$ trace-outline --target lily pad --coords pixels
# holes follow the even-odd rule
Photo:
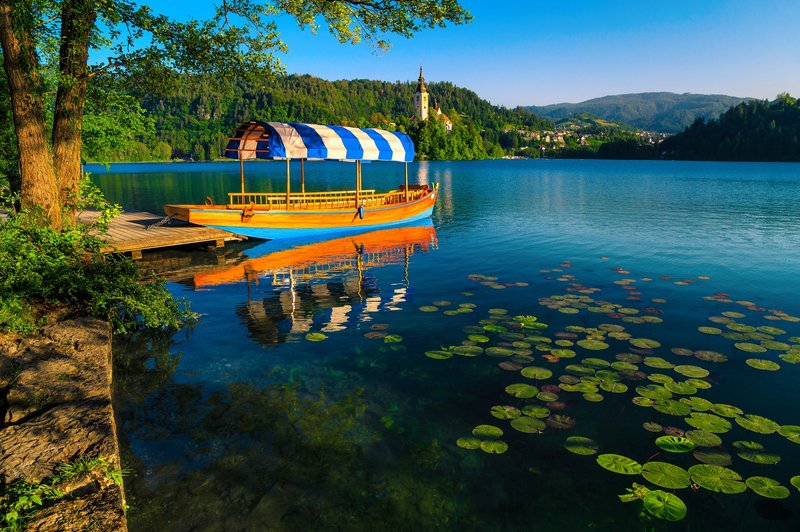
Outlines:
[[[664,400],[672,398],[672,393],[664,387],[656,384],[650,384],[636,387],[636,391],[639,395],[655,400]]]
[[[553,355],[559,358],[574,358],[576,355],[575,351],[570,349],[553,349],[549,351]]]
[[[464,449],[473,450],[480,448],[481,444],[481,440],[477,438],[473,437],[461,437],[456,442],[457,446]]]
[[[662,384],[674,381],[672,377],[667,375],[656,373],[648,375],[648,380],[658,383]]]
[[[723,331],[720,329],[715,327],[705,326],[700,326],[702,327],[698,327],[698,331],[705,334],[713,335],[717,335],[722,334]]]
[[[764,497],[772,499],[783,499],[789,497],[790,492],[787,488],[771,478],[760,476],[755,476],[747,479],[745,482],[747,486],[756,493]]]
[[[686,431],[685,436],[692,441],[695,445],[705,447],[715,447],[722,444],[722,439],[714,433],[700,429]]]
[[[419,310],[423,312],[435,312],[439,310],[440,309],[436,306],[432,305],[427,305],[419,307]]]
[[[790,481],[791,484],[800,491],[800,475],[796,475],[791,478]]]
[[[663,426],[655,422],[644,422],[642,426],[646,430],[650,432],[658,433],[662,432],[663,428]]]
[[[710,410],[714,407],[713,403],[703,398],[697,397],[691,397],[687,398],[681,398],[679,401],[689,406],[693,410],[699,412],[704,412]]]
[[[323,341],[323,340],[327,339],[327,335],[317,332],[311,332],[313,333],[308,333],[305,337],[308,341],[315,342]]]
[[[429,358],[442,360],[451,358],[454,354],[450,351],[438,350],[433,350],[431,351],[426,351],[425,354]]]
[[[687,515],[687,509],[683,501],[675,495],[661,490],[651,490],[642,499],[645,510],[652,515],[657,518],[669,521],[680,521]]]
[[[713,433],[726,433],[731,429],[732,425],[727,419],[713,414],[701,412],[692,412],[689,416],[685,418],[686,423],[695,428],[706,430]]]
[[[518,431],[525,433],[541,433],[545,428],[545,424],[542,420],[535,417],[527,416],[522,416],[511,421],[511,426]]]
[[[642,473],[642,465],[635,461],[627,457],[616,454],[600,454],[596,460],[599,465],[604,468],[615,473],[627,475],[637,475]]]
[[[655,403],[655,401],[649,398],[644,397],[640,396],[634,396],[631,400],[635,405],[645,407],[652,407]]]
[[[521,383],[508,385],[505,389],[505,391],[514,397],[526,399],[535,397],[539,393],[539,389],[534,386]]]
[[[491,415],[499,419],[516,419],[522,415],[521,411],[517,408],[513,406],[503,405],[499,405],[497,406],[493,406],[490,411]]]
[[[501,437],[503,434],[503,430],[498,427],[491,425],[479,425],[474,428],[472,432],[473,436],[480,438],[489,438],[493,439]]]
[[[536,396],[537,399],[543,402],[548,402],[557,401],[559,397],[557,394],[551,392],[541,391]]]
[[[715,351],[705,350],[699,350],[694,353],[694,355],[697,359],[705,361],[717,362],[719,363],[724,362],[728,360],[727,356]]]
[[[690,384],[683,382],[673,382],[665,382],[663,387],[675,394],[690,395],[697,393],[697,388],[696,388]]]
[[[564,443],[564,448],[570,452],[580,455],[593,455],[598,452],[599,446],[595,441],[587,437],[579,436],[569,436]]]
[[[757,442],[753,441],[737,441],[733,443],[733,446],[739,449],[751,450],[756,451],[760,451],[764,449],[763,445]]]
[[[608,381],[604,381],[599,384],[600,389],[607,392],[612,393],[624,393],[628,390],[628,386],[626,384],[619,382]]]
[[[693,386],[699,390],[702,389],[708,389],[712,387],[710,383],[701,379],[695,378],[690,378],[683,381]]]
[[[598,358],[585,358],[580,362],[584,365],[598,369],[610,367],[610,363],[606,360]]]
[[[483,348],[476,346],[457,346],[452,349],[452,352],[457,355],[467,357],[473,357],[480,356],[483,352]]]
[[[702,378],[707,376],[711,373],[709,371],[703,368],[697,366],[691,365],[678,365],[673,368],[674,371],[678,373],[687,377],[696,378]]]
[[[541,405],[531,404],[533,405],[527,405],[523,407],[522,412],[525,416],[529,416],[535,418],[546,418],[550,413],[549,409]]]
[[[660,342],[651,339],[643,338],[634,338],[629,340],[629,343],[635,347],[642,349],[655,349],[661,346]]]
[[[586,400],[590,402],[600,402],[604,400],[604,399],[603,395],[596,392],[586,392],[582,395],[585,400]]]
[[[570,416],[564,415],[556,414],[548,417],[545,421],[547,425],[553,428],[558,429],[569,429],[573,427],[576,423],[575,419]]]
[[[657,369],[670,369],[674,367],[674,364],[660,357],[645,357],[643,361],[645,365]]]
[[[539,367],[533,366],[529,366],[522,369],[520,373],[524,377],[532,379],[541,380],[549,378],[553,375],[552,371],[546,368]]]
[[[616,361],[611,364],[612,368],[618,371],[625,372],[633,372],[638,370],[638,366],[629,362],[623,361]]]
[[[756,369],[767,371],[776,371],[780,370],[781,366],[777,363],[773,361],[762,359],[746,359],[746,364]]]
[[[764,417],[752,414],[747,415],[735,418],[735,421],[742,427],[753,432],[764,434],[770,434],[778,431],[781,427],[776,422]]]
[[[653,405],[654,409],[664,414],[676,416],[685,416],[691,413],[690,407],[678,401],[672,400],[663,400],[661,401],[656,401]]]
[[[737,452],[738,457],[750,462],[763,465],[773,465],[779,463],[782,458],[778,455],[773,453],[769,453],[761,451],[742,451]]]
[[[719,448],[696,448],[692,454],[700,462],[711,465],[728,466],[732,464],[732,458],[730,454]]]
[[[402,342],[402,336],[394,334],[390,334],[384,337],[384,343],[398,343]]]
[[[777,432],[782,436],[786,437],[790,441],[797,444],[800,444],[800,426],[784,425],[779,428]]]
[[[608,344],[599,340],[594,340],[586,339],[577,341],[577,344],[585,349],[590,350],[603,350],[608,348],[609,346]]]
[[[678,466],[664,462],[653,461],[645,463],[642,470],[642,476],[649,481],[657,486],[669,489],[681,489],[689,487],[691,483],[690,477],[688,471]]]
[[[655,440],[656,445],[663,450],[672,453],[680,453],[689,452],[695,448],[695,443],[691,440],[685,437],[677,436],[661,436]]]
[[[750,353],[763,353],[767,351],[767,349],[761,345],[745,342],[740,342],[734,344],[737,349]]]
[[[500,454],[505,453],[508,449],[508,444],[500,440],[489,440],[487,441],[482,441],[480,445],[481,450],[489,454]]]
[[[746,486],[739,474],[732,470],[725,467],[707,464],[700,464],[690,467],[688,471],[690,475],[691,480],[700,486],[711,491],[732,494],[742,493],[746,490]]]
[[[498,347],[490,347],[485,349],[484,353],[488,356],[495,357],[508,357],[514,355],[513,350],[503,347]]]
[[[784,351],[788,351],[791,347],[790,345],[785,343],[772,340],[765,340],[761,342],[762,346],[768,349],[773,350]]]
[[[480,334],[470,334],[468,337],[469,340],[474,342],[481,343],[485,343],[490,341],[490,337]]]

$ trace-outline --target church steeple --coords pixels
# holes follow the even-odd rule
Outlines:
[[[420,71],[418,83],[417,92],[422,93],[423,93],[427,92],[425,84],[422,64],[420,67]]]

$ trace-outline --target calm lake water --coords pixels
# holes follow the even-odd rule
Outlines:
[[[160,260],[179,270],[169,288],[202,316],[195,325],[172,336],[142,336],[121,340],[116,347],[116,405],[123,448],[131,530],[799,530],[800,518],[800,460],[800,256],[800,165],[776,164],[542,160],[416,163],[411,166],[412,182],[439,183],[441,192],[431,223],[313,243],[242,243],[215,254],[196,252]],[[128,208],[159,212],[166,202],[201,202],[208,195],[220,202],[240,185],[236,163],[116,165],[90,168],[106,196]],[[354,186],[353,166],[327,162],[307,166],[307,189],[320,191]],[[283,164],[258,163],[247,166],[248,189],[281,191],[285,185]],[[402,183],[402,165],[374,164],[364,167],[364,186],[384,190]],[[620,501],[637,484],[643,500]],[[653,515],[680,517],[682,500],[687,517],[673,523]]]

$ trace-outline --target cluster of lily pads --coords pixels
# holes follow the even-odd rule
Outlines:
[[[585,401],[600,402],[609,394],[620,396],[633,390],[632,403],[673,418],[689,427],[665,426],[653,421],[644,424],[645,431],[665,433],[654,440],[655,447],[668,456],[689,453],[699,462],[686,469],[665,461],[649,460],[642,464],[614,452],[596,456],[600,467],[619,474],[641,476],[653,486],[635,483],[619,498],[624,502],[640,500],[645,510],[656,518],[675,521],[686,517],[686,506],[677,494],[663,490],[702,489],[731,495],[749,489],[763,497],[775,499],[790,497],[790,489],[772,478],[758,475],[745,479],[731,467],[733,457],[724,449],[722,436],[736,426],[760,435],[777,434],[800,445],[800,425],[782,425],[763,416],[745,412],[734,405],[715,403],[697,395],[713,386],[708,369],[693,364],[676,364],[657,354],[662,347],[660,341],[638,337],[619,323],[602,323],[594,327],[569,325],[551,335],[544,334],[548,326],[531,315],[510,315],[506,309],[494,308],[479,323],[464,328],[466,338],[460,343],[425,352],[430,359],[444,360],[456,357],[500,357],[499,367],[522,378],[505,386],[505,392],[520,403],[493,405],[488,413],[520,433],[538,434],[550,429],[570,429],[576,425],[576,418],[560,412],[569,406],[562,394],[579,394]],[[543,270],[560,274],[554,279],[568,284],[567,293],[541,298],[539,304],[565,315],[597,314],[632,325],[663,323],[662,310],[653,306],[638,308],[591,297],[601,289],[584,286],[561,269]],[[795,364],[800,358],[800,336],[781,337],[789,333],[776,327],[747,325],[738,321],[746,315],[729,311],[709,319],[726,328],[699,326],[699,332],[732,340],[736,349],[747,352],[779,351],[782,360]],[[483,423],[455,442],[462,448],[500,455],[508,450],[502,427]],[[731,443],[740,459],[765,466],[779,463],[782,457],[766,449],[760,441],[740,440]],[[669,352],[680,357],[692,356],[702,362],[725,363],[730,356],[716,351],[674,347]],[[585,436],[569,436],[563,448],[577,455],[593,455],[599,452],[600,444]],[[614,281],[626,291],[628,301],[642,301],[632,278]],[[760,309],[751,302],[736,301],[754,311],[767,311],[774,320],[796,321],[794,317],[781,311]],[[748,359],[746,364],[758,369],[775,369],[776,362],[763,359]],[[617,352],[612,359],[578,355],[609,350],[614,343]],[[496,289],[497,279],[474,274],[468,278]],[[789,478],[789,483],[800,491],[800,474]],[[474,313],[476,306],[468,303],[458,307]],[[726,302],[724,293],[705,299]],[[651,299],[651,303],[663,303],[664,299]],[[685,285],[694,281],[686,280],[675,283]],[[630,272],[614,269],[622,275]]]

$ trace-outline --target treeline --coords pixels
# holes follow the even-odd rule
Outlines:
[[[663,158],[690,160],[763,161],[800,161],[800,101],[785,93],[780,95],[773,101],[754,100],[736,105],[721,115],[718,119],[706,121],[701,117],[679,134],[664,140],[659,147],[659,156]]]
[[[428,83],[432,107],[435,100],[453,122],[453,131],[445,136],[442,121],[432,121],[428,124],[415,124],[412,119],[414,113],[413,98],[417,83],[364,80],[329,81],[307,75],[278,76],[257,87],[244,82],[222,89],[212,80],[185,76],[176,92],[169,96],[133,92],[153,124],[152,131],[131,142],[100,153],[86,153],[90,158],[101,160],[162,160],[168,151],[176,159],[211,160],[220,157],[232,131],[240,122],[251,120],[316,123],[386,128],[407,132],[414,138],[419,159],[474,159],[503,156],[520,144],[520,129],[553,129],[553,124],[522,108],[510,109],[490,104],[471,91],[448,83]]]

